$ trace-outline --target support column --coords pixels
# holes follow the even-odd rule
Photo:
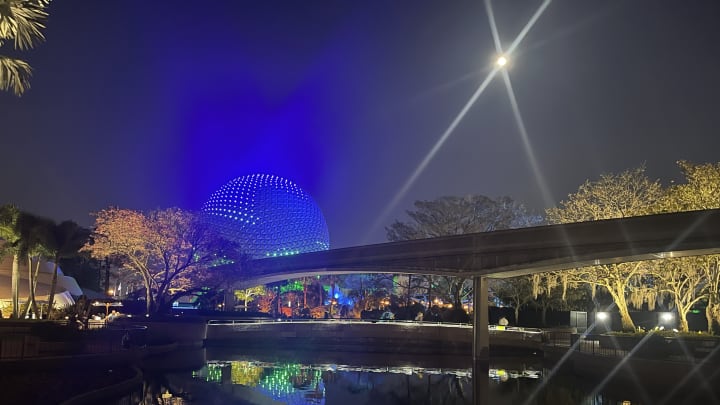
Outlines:
[[[480,276],[474,276],[473,281],[473,361],[487,364],[489,360],[489,356],[488,307],[488,286],[485,278]]]
[[[488,287],[485,277],[475,276],[473,279],[473,364],[472,372],[473,398],[473,404],[489,404],[489,380],[488,382],[489,361],[488,300]]]
[[[235,298],[234,291],[233,289],[229,289],[224,291],[223,300],[223,311],[229,312],[234,311],[235,303]]]

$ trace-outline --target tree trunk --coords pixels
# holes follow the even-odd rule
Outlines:
[[[681,332],[689,332],[689,326],[687,320],[687,313],[691,310],[691,305],[678,305],[676,298],[676,306],[678,314],[678,318],[679,322],[678,327]]]
[[[433,276],[429,276],[429,282],[428,291],[426,299],[427,305],[427,309],[431,308],[432,298]]]
[[[146,285],[146,294],[145,292],[146,300],[146,315],[150,315],[153,309],[153,300],[151,290],[149,285]],[[145,283],[148,284],[150,283]]]
[[[331,300],[335,298],[335,291],[336,285],[334,275],[331,279],[331,296],[330,298]]]
[[[626,300],[624,295],[620,300],[622,302],[615,301],[615,304],[617,304],[618,312],[620,312],[620,321],[622,325],[622,330],[625,332],[631,332],[635,330],[635,324],[630,316],[630,312],[628,309]]]
[[[39,256],[36,260],[36,265],[35,269],[33,273],[32,284],[32,289],[31,293],[32,297],[32,309],[39,320],[40,313],[37,306],[36,291],[38,276],[40,265],[41,260]]]
[[[454,298],[454,304],[453,302],[454,307],[458,308],[462,308],[462,302],[461,298],[462,288],[462,283],[458,283],[457,285],[456,283],[456,288]]]
[[[515,305],[514,311],[515,313],[515,326],[519,326],[519,305]]]
[[[146,315],[151,315],[153,308],[153,300],[151,286],[152,281],[149,275],[144,272],[140,272],[142,277],[145,289],[146,307]]]
[[[12,318],[18,319],[20,310],[19,305],[19,277],[20,279],[19,270],[19,255],[15,254],[13,256],[12,268],[11,283],[12,304],[13,308],[12,313]]]
[[[411,295],[411,289],[412,275],[408,274],[407,277],[407,284],[405,294],[405,306],[409,306],[410,305]]]
[[[223,311],[225,312],[234,311],[234,310],[236,303],[235,296],[232,290],[228,291],[226,288],[223,293]]]
[[[621,319],[622,331],[631,332],[635,331],[636,328],[632,319],[630,316],[627,302],[624,291],[625,291],[625,284],[621,282],[616,282],[615,285],[616,289],[608,289],[608,291],[612,297],[618,309]]]
[[[25,308],[23,318],[29,318],[32,313],[38,314],[35,296],[36,281],[37,275],[37,270],[33,271],[33,261],[32,257],[28,254],[28,284],[29,292],[28,297]],[[39,257],[37,260],[37,269],[39,269]]]
[[[544,327],[547,326],[546,316],[547,314],[547,309],[548,309],[546,305],[544,305],[542,306],[541,319],[541,323]]]
[[[307,308],[307,279],[305,276],[303,279],[303,308]],[[246,303],[246,311],[247,309],[247,301]]]
[[[461,296],[462,290],[463,285],[465,280],[466,279],[458,277],[453,279],[454,283],[453,282],[454,287],[452,293],[453,291],[453,306],[456,307],[462,308]]]
[[[714,324],[713,326],[714,318],[712,314],[712,313],[714,305],[714,299],[712,295],[711,293],[708,297],[708,302],[705,310],[705,314],[708,326],[707,325],[707,330],[708,334],[713,335],[714,333]]]
[[[28,261],[28,290],[29,288],[28,295],[22,313],[21,317],[27,319],[29,315],[31,310],[33,289],[32,286],[32,261],[29,255],[27,259]]]
[[[56,257],[55,260],[52,280],[49,294],[48,299],[48,303],[47,318],[50,320],[53,314],[54,296],[56,291],[57,281],[57,275],[59,266],[58,265],[58,257]]]
[[[627,306],[622,307],[618,306],[619,311],[621,318],[622,330],[627,332],[634,331],[635,327],[634,323],[631,318]]]
[[[686,316],[686,312],[681,310],[678,308],[679,327],[681,332],[688,332],[689,328]]]

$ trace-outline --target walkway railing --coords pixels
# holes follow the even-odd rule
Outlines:
[[[256,324],[326,324],[330,325],[345,324],[369,324],[400,325],[418,327],[431,327],[454,328],[472,330],[473,325],[465,323],[434,322],[428,321],[398,320],[351,319],[294,319],[291,318],[287,319],[238,319],[208,320],[208,327]],[[541,329],[535,328],[511,327],[503,327],[496,325],[489,325],[488,329],[491,335],[504,334],[516,336],[520,335],[523,339],[534,340],[540,340],[543,332]]]
[[[465,323],[432,322],[428,321],[396,320],[386,320],[343,318],[339,319],[332,318],[330,319],[313,319],[285,318],[275,319],[264,318],[260,319],[238,319],[208,320],[208,326],[247,324],[274,324],[283,323],[306,324],[397,324],[406,325],[429,326],[436,326],[462,328],[472,329],[472,325]]]
[[[563,347],[594,356],[624,358],[629,356],[640,358],[680,362],[696,362],[701,359],[707,359],[720,356],[720,339],[708,337],[706,338],[694,337],[685,340],[680,337],[654,336],[643,338],[636,338],[628,339],[621,336],[605,335],[580,334],[568,332],[557,332],[547,331],[545,335],[545,346]]]

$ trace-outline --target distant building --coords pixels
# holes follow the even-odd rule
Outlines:
[[[239,243],[243,250],[253,258],[260,258],[286,256],[329,249],[329,235],[327,225],[321,210],[311,196],[290,180],[268,174],[254,174],[233,179],[211,195],[201,209],[206,222],[226,238]]]
[[[54,307],[59,308],[69,305],[74,305],[75,301],[73,297],[77,297],[83,295],[83,291],[79,286],[74,278],[64,275],[59,267],[56,290],[54,301]],[[2,313],[5,318],[10,314],[10,309],[12,300],[11,289],[12,263],[13,259],[12,255],[6,255],[0,261],[0,308],[3,309]],[[41,260],[36,289],[36,300],[39,302],[47,303],[51,285],[54,262]],[[29,296],[28,268],[27,263],[21,262],[20,266],[19,295],[20,302],[24,303]]]

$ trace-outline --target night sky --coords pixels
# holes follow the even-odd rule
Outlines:
[[[20,98],[8,93],[0,94],[0,203],[12,202],[35,214],[92,225],[90,213],[111,205],[143,210],[176,206],[196,211],[214,190],[233,178],[252,173],[271,173],[290,179],[315,197],[328,222],[332,248],[385,241],[384,226],[402,218],[415,200],[467,194],[508,195],[538,211],[563,199],[586,180],[646,164],[649,175],[666,183],[680,177],[675,162],[683,158],[697,163],[720,161],[718,128],[720,124],[720,1],[554,0],[513,55],[509,72],[539,170],[549,188],[545,197],[530,163],[500,75],[494,80],[396,206],[384,217],[379,217],[493,67],[495,51],[483,1],[271,1],[209,0],[198,2],[171,0],[139,1],[55,0],[51,6],[45,43],[22,56],[35,68],[31,89]],[[540,5],[541,1],[495,1],[493,5],[500,35],[506,48]]]

